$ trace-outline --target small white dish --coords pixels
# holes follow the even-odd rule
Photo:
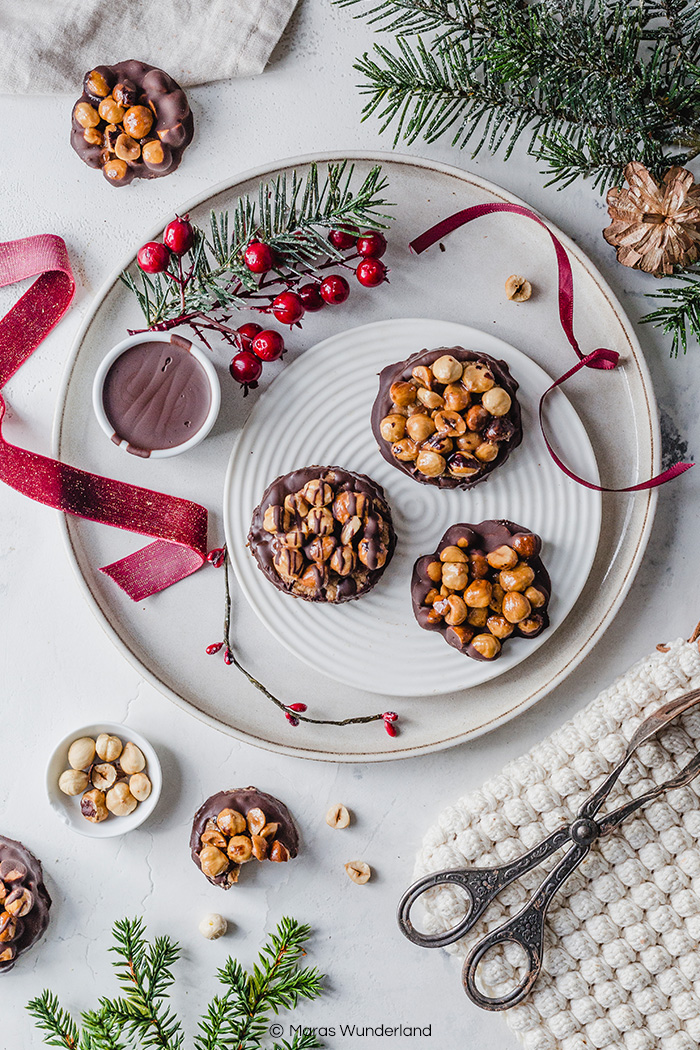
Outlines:
[[[157,342],[170,343],[173,333],[143,332],[124,339],[111,349],[100,363],[94,378],[92,393],[93,408],[100,427],[113,443],[126,450],[129,443],[124,439],[118,441],[114,440],[115,430],[104,409],[103,392],[106,377],[115,360],[127,350],[144,342]],[[221,390],[219,380],[215,369],[205,350],[187,338],[190,345],[189,351],[203,368],[209,382],[211,401],[208,413],[202,426],[186,441],[171,447],[151,450],[146,458],[153,459],[168,458],[186,452],[200,443],[210,432],[218,416],[221,400]]]
[[[101,722],[74,730],[63,739],[54,750],[49,760],[46,775],[46,788],[50,805],[62,821],[73,831],[90,838],[110,838],[124,834],[141,825],[151,814],[157,805],[162,789],[162,769],[156,752],[150,743],[140,734],[129,727],[117,723]],[[58,781],[63,771],[69,768],[68,751],[71,744],[82,736],[96,738],[101,733],[108,733],[118,737],[125,746],[129,740],[140,748],[146,760],[145,772],[151,780],[152,786],[151,795],[144,801],[139,803],[134,811],[126,816],[116,816],[110,813],[109,817],[100,823],[93,824],[82,815],[80,808],[82,793],[75,796],[67,796],[59,788]]]

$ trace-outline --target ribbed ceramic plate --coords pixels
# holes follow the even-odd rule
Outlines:
[[[599,536],[602,496],[569,480],[549,457],[537,421],[538,400],[551,381],[541,367],[494,335],[451,322],[408,318],[385,321],[354,328],[322,341],[285,369],[252,411],[229,462],[224,499],[224,516],[227,539],[237,577],[250,604],[277,640],[316,670],[358,689],[409,696],[439,694],[476,686],[513,669],[546,642],[576,604],[594,561]],[[378,390],[378,371],[422,349],[457,345],[505,360],[520,388],[517,395],[523,410],[524,442],[487,481],[467,492],[422,485],[390,466],[380,455],[370,427],[370,412]],[[281,474],[315,463],[336,465],[368,475],[383,486],[391,508],[398,541],[393,560],[374,590],[359,600],[338,606],[305,602],[278,591],[262,574],[245,544],[252,513],[268,483]],[[415,558],[434,550],[443,532],[458,521],[477,523],[488,518],[508,518],[543,536],[543,558],[553,582],[549,629],[533,640],[514,638],[505,643],[500,657],[491,663],[472,660],[448,646],[439,634],[420,630],[411,611],[410,580]],[[581,475],[597,481],[595,457],[583,426],[564,395],[553,398],[547,422],[567,462]],[[314,406],[299,426],[299,407]]]
[[[148,680],[185,709],[239,739],[293,755],[337,761],[373,761],[415,755],[457,744],[508,720],[544,696],[582,660],[606,628],[632,582],[647,541],[656,500],[653,492],[604,495],[600,535],[594,563],[573,611],[525,661],[488,682],[443,696],[398,697],[392,688],[381,697],[333,680],[296,657],[259,621],[240,589],[234,592],[233,639],[244,665],[288,702],[303,701],[317,717],[343,718],[396,707],[401,716],[402,735],[392,740],[377,726],[290,726],[275,707],[218,657],[205,656],[205,646],[221,637],[223,582],[221,572],[208,568],[143,603],[133,604],[98,568],[143,545],[143,539],[72,517],[64,521],[69,550],[85,593],[113,640]],[[492,215],[454,234],[418,258],[409,252],[408,243],[416,235],[458,208],[491,201],[523,202],[466,171],[413,158],[362,154],[355,157],[359,175],[380,162],[388,179],[387,196],[397,204],[386,260],[391,269],[391,284],[369,291],[354,282],[348,303],[305,317],[303,330],[290,334],[285,362],[266,366],[260,389],[244,400],[226,372],[230,353],[219,347],[213,356],[222,382],[222,412],[211,434],[200,446],[181,456],[149,462],[126,455],[105,437],[93,416],[89,392],[103,353],[142,322],[138,306],[117,277],[120,268],[134,265],[133,257],[123,260],[98,295],[76,339],[58,406],[54,445],[59,458],[83,468],[196,500],[210,509],[210,545],[223,543],[222,490],[231,451],[256,403],[303,352],[323,340],[363,324],[405,317],[431,317],[468,325],[503,339],[555,377],[575,362],[558,323],[556,265],[548,233],[523,217]],[[658,427],[648,373],[631,326],[605,282],[576,245],[560,233],[572,260],[575,294],[575,325],[584,350],[607,345],[621,353],[621,367],[610,373],[583,371],[566,387],[566,395],[586,429],[602,479],[609,485],[627,485],[650,475],[659,465]],[[257,194],[260,181],[295,168],[302,173],[312,158],[306,157],[238,176],[179,208],[204,225],[211,209],[230,208],[242,193]],[[267,439],[284,444],[320,424],[306,402],[299,404],[291,433],[272,430]],[[536,287],[532,299],[522,305],[507,302],[503,286],[510,273],[525,273]],[[522,447],[502,471],[514,480]],[[345,382],[346,361],[337,359],[336,382]],[[170,215],[142,238],[158,237]],[[437,660],[448,648],[433,638]],[[484,485],[484,499],[496,479]],[[260,477],[260,493],[270,478]]]

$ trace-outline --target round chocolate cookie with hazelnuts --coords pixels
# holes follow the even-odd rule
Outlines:
[[[267,488],[254,512],[248,538],[250,549],[261,571],[279,590],[308,601],[337,604],[359,598],[375,586],[392,558],[396,541],[391,514],[382,487],[366,476],[335,466],[310,466],[279,477]]]
[[[551,593],[551,581],[540,557],[542,543],[538,535],[506,519],[473,524],[462,523],[451,526],[442,537],[436,551],[417,560],[414,566],[411,587],[413,610],[418,624],[426,630],[440,632],[449,644],[472,659],[489,661],[498,658],[510,637],[535,638],[549,625],[547,610]]]
[[[91,167],[100,168],[107,181],[113,186],[126,186],[136,178],[154,179],[170,174],[179,166],[184,151],[191,141],[194,133],[194,122],[187,98],[181,87],[164,71],[136,60],[130,60],[110,66],[100,64],[86,74],[83,81],[83,93],[73,108],[71,138],[71,145],[82,160]]]
[[[49,912],[52,902],[44,883],[41,863],[21,842],[0,835],[0,973],[10,970],[20,955],[32,947],[43,935],[49,923]]]
[[[372,430],[384,459],[419,482],[445,488],[472,488],[505,462],[511,452],[522,440],[521,412],[516,396],[518,384],[510,374],[507,364],[488,355],[458,347],[423,350],[404,361],[384,368],[379,377],[379,392],[373,407],[371,420]]]

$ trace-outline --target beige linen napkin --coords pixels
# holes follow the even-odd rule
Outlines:
[[[296,5],[297,0],[18,0],[0,0],[0,39],[5,59],[0,65],[0,93],[41,94],[55,92],[79,94],[83,74],[97,64],[111,64],[133,58],[162,68],[183,86],[235,77],[261,74]]]

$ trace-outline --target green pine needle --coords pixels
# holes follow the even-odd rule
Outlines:
[[[675,275],[670,279],[680,283],[673,287],[668,287],[653,293],[646,293],[649,298],[664,300],[665,305],[641,318],[641,323],[650,323],[656,327],[660,327],[665,333],[672,336],[671,357],[677,357],[680,351],[686,354],[689,338],[700,343],[700,270],[691,270]]]

